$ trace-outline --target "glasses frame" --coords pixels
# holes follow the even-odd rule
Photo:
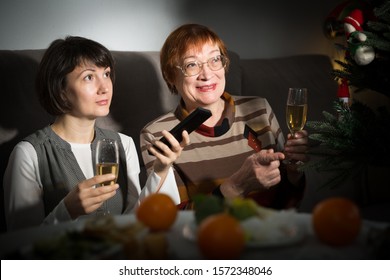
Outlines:
[[[210,58],[205,62],[200,62],[196,60],[195,61],[191,61],[181,66],[175,66],[179,69],[180,69],[184,76],[188,77],[195,76],[201,73],[203,69],[203,65],[206,64],[208,64],[207,65],[211,71],[218,71],[226,67],[226,66],[228,62],[228,58],[227,58],[223,55],[217,55],[215,56]],[[186,71],[185,66],[190,63],[195,63],[197,64],[199,68],[199,72],[195,74],[191,75],[187,74]],[[213,60],[218,57],[220,58],[222,63],[222,67],[218,69],[214,70],[210,68],[209,62]]]

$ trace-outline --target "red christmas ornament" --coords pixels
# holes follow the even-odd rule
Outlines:
[[[349,101],[350,95],[348,83],[347,79],[343,78],[341,81],[341,82],[338,87],[337,96],[340,99],[338,100],[345,102],[343,103],[348,103]]]

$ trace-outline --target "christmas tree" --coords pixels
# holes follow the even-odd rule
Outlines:
[[[300,168],[303,170],[314,167],[319,172],[329,171],[333,172],[333,176],[327,185],[333,187],[349,176],[353,176],[362,173],[367,166],[390,166],[390,115],[389,110],[385,105],[374,109],[352,97],[350,102],[335,100],[334,106],[335,114],[324,112],[324,121],[308,121],[307,126],[313,133],[308,137],[319,142],[318,146],[313,147],[310,152],[313,155],[319,155],[321,159],[307,163]],[[356,8],[343,19],[347,44],[342,46],[346,53],[344,61],[336,60],[334,61],[342,67],[333,71],[334,78],[340,81],[339,92],[354,87],[354,97],[367,90],[372,90],[390,99],[390,0],[380,1],[360,1],[365,10],[356,9],[357,1],[353,1]],[[370,14],[367,21],[363,23],[362,18],[363,13]],[[338,95],[350,97],[349,93]]]

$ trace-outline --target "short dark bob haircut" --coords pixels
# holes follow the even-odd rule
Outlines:
[[[86,62],[91,63],[99,67],[111,68],[110,77],[113,83],[115,79],[114,64],[114,60],[110,51],[105,47],[99,43],[86,38],[74,36],[68,36],[64,39],[58,39],[52,42],[45,52],[39,66],[38,73],[36,79],[36,88],[39,100],[44,109],[50,114],[55,116],[63,115],[71,110],[71,106],[64,95],[67,84],[66,76],[73,71],[76,67],[81,65]]]

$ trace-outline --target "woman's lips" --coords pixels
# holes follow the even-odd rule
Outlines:
[[[197,87],[199,90],[203,92],[212,91],[216,89],[216,84],[211,84],[213,85],[209,85],[201,86]]]
[[[107,105],[108,103],[108,99],[104,99],[104,100],[97,101],[96,103],[101,106]]]

